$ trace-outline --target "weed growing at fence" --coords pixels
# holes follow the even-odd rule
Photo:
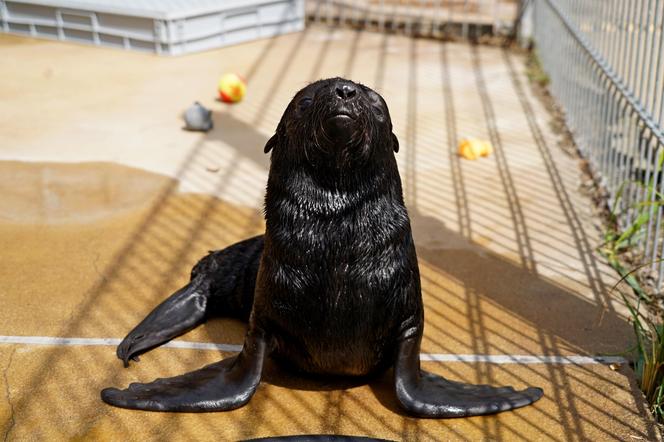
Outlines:
[[[642,288],[635,272],[646,265],[642,265],[629,272],[622,263],[621,255],[633,248],[644,235],[644,229],[650,218],[653,206],[657,207],[663,204],[664,200],[655,189],[653,177],[650,182],[646,184],[638,182],[626,181],[619,188],[614,199],[611,210],[608,216],[608,226],[603,236],[604,242],[598,249],[612,267],[619,273],[621,280],[626,282],[632,289],[640,301],[644,301],[650,304],[653,300],[651,295]],[[618,218],[625,213],[618,213],[624,191],[627,185],[646,187],[646,202],[637,203],[628,209],[634,212],[634,219],[631,224],[621,229]],[[664,155],[660,155],[658,162],[658,169],[661,170]],[[654,192],[657,197],[655,201],[650,202]]]
[[[532,50],[527,58],[526,63],[526,74],[530,81],[535,83],[541,87],[545,87],[549,85],[550,79],[548,75],[544,70],[542,66],[540,58],[538,55],[536,50]]]
[[[664,364],[664,328],[663,324],[646,311],[641,310],[643,299],[639,297],[635,303],[629,300],[625,295],[621,293],[622,300],[630,311],[633,328],[637,342],[635,348],[634,368],[638,383],[646,398],[657,421],[664,422],[664,375],[662,371]],[[628,272],[614,287],[627,278],[633,276],[633,272]]]
[[[648,307],[653,307],[653,297],[644,290],[639,282],[638,272],[642,267],[651,266],[652,262],[642,264],[628,271],[621,259],[621,255],[634,247],[653,213],[658,211],[651,208],[664,205],[664,197],[656,191],[654,177],[647,184],[629,181],[622,184],[615,197],[609,217],[609,225],[604,235],[604,243],[598,249],[608,262],[620,274],[620,280],[613,286],[612,293],[622,281],[627,283],[636,296],[636,301],[631,301],[622,293],[620,294],[631,315],[631,320],[637,343],[635,347],[634,369],[641,389],[645,395],[657,420],[664,423],[664,326],[660,317]],[[621,214],[617,213],[624,190],[629,185],[644,186],[646,191],[645,202],[635,204],[627,210],[635,212],[634,221],[623,229],[619,228],[618,218]],[[658,156],[657,170],[661,173],[664,156],[664,152]]]

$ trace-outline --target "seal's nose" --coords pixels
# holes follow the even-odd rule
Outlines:
[[[356,95],[356,87],[349,83],[336,84],[335,89],[337,96],[343,100],[349,100],[353,99]]]

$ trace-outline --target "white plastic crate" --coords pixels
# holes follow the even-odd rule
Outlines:
[[[38,37],[151,52],[159,54],[176,55],[205,50],[251,40],[302,30],[304,26],[304,0],[0,0],[0,28],[3,32]]]

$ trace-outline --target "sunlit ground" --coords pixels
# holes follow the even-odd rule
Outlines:
[[[192,266],[203,254],[263,231],[262,202],[269,160],[262,152],[291,96],[308,82],[328,76],[345,76],[376,89],[386,98],[401,146],[398,161],[418,249],[426,317],[422,352],[434,354],[567,356],[620,353],[631,346],[631,329],[610,289],[616,277],[593,253],[600,239],[593,225],[589,199],[580,193],[578,160],[563,153],[549,125],[550,118],[526,82],[523,56],[496,48],[314,26],[301,33],[178,58],[164,58],[112,50],[0,36],[0,264],[1,336],[121,338],[157,303],[185,282]],[[375,436],[399,440],[484,439],[625,440],[656,437],[628,366],[615,371],[601,364],[509,364],[462,362],[423,362],[424,368],[466,382],[542,386],[546,396],[533,406],[494,416],[442,421],[415,419],[401,413],[393,396],[389,373],[369,385],[321,384],[272,369],[249,405],[236,411],[203,415],[147,413],[110,408],[98,399],[102,387],[179,374],[226,356],[216,351],[157,348],[124,370],[112,346],[47,346],[0,343],[3,392],[0,396],[0,422],[7,440],[195,440],[227,440],[272,435],[326,433]],[[214,320],[180,338],[187,341],[241,344],[245,326],[230,320]],[[249,83],[246,99],[232,108],[214,100],[216,79],[226,70],[243,74]],[[204,134],[181,131],[181,112],[196,99],[214,110],[215,130]],[[491,140],[496,150],[491,157],[472,162],[456,157],[456,143],[465,136]]]

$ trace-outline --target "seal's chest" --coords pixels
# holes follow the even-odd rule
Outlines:
[[[329,285],[320,287],[316,290],[301,292],[291,297],[292,303],[287,311],[280,314],[278,320],[282,321],[277,338],[280,356],[291,364],[306,372],[341,375],[363,375],[373,372],[383,361],[390,332],[394,325],[394,312],[387,312],[385,298],[387,293],[370,291],[365,287],[361,289],[352,283],[352,278],[340,278],[340,272],[328,281]]]

